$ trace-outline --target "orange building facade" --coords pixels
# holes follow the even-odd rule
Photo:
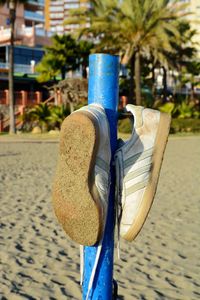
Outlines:
[[[77,23],[68,25],[64,24],[64,20],[66,20],[69,16],[69,10],[72,9],[76,9],[80,7],[85,7],[89,9],[90,7],[90,1],[88,0],[47,0],[46,3],[46,15],[48,16],[46,19],[46,23],[47,27],[46,27],[50,32],[59,34],[61,35],[65,33],[69,33],[72,32],[80,26]]]

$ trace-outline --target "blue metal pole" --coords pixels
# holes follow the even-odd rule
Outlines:
[[[92,54],[89,58],[89,77],[88,100],[88,104],[97,103],[102,105],[106,112],[110,127],[110,139],[112,154],[113,155],[116,149],[117,141],[117,118],[118,96],[118,80],[119,60],[118,56],[115,56],[107,54]],[[114,237],[114,195],[115,191],[114,182],[114,171],[111,166],[111,183],[109,201],[108,213],[103,242],[102,250],[97,269],[92,290],[89,297],[90,300],[112,300],[113,272]],[[83,299],[86,299],[90,277],[94,264],[97,250],[97,246],[84,248],[84,259],[85,263],[84,270],[83,295]]]

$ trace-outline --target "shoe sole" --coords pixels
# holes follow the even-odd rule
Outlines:
[[[152,160],[152,166],[150,179],[145,191],[140,209],[134,222],[131,226],[127,233],[122,237],[128,241],[133,241],[139,233],[143,226],[147,217],[153,202],[156,191],[157,186],[161,167],[165,149],[167,143],[170,126],[171,121],[171,117],[167,114],[161,112],[159,125],[155,141],[155,145],[159,145],[153,153]]]
[[[62,124],[60,142],[60,153],[56,175],[53,190],[53,203],[55,214],[69,237],[76,242],[82,245],[94,245],[100,238],[102,231],[102,212],[98,192],[95,185],[94,172],[95,160],[99,143],[99,133],[97,121],[88,112],[77,112],[66,118]]]

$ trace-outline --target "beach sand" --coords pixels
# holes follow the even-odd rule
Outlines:
[[[79,284],[79,246],[74,243],[67,238],[54,216],[51,203],[51,187],[57,159],[58,143],[45,141],[41,143],[37,142],[31,143],[8,142],[4,140],[0,145],[0,275],[0,300],[31,299],[59,299],[81,299],[81,290]],[[114,276],[119,285],[119,299],[131,300],[140,299],[144,300],[165,299],[187,300],[200,299],[200,137],[185,137],[170,138],[168,143],[156,196],[149,216],[141,232],[134,242],[130,243],[121,240],[121,260],[115,259]]]

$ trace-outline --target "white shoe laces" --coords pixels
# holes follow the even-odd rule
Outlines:
[[[89,298],[90,293],[92,288],[95,277],[96,271],[98,264],[102,248],[102,240],[101,240],[98,245],[97,248],[96,256],[93,268],[91,274],[88,286],[88,292],[87,290],[86,300],[90,299]],[[80,283],[81,287],[83,283],[83,279],[84,261],[84,246],[80,245]]]
[[[82,245],[80,245],[80,284],[82,287],[83,283],[83,277],[84,263],[84,246]]]
[[[122,214],[122,200],[121,202],[122,196],[122,191],[121,180],[123,177],[123,170],[121,166],[122,158],[122,152],[120,149],[115,156],[115,166],[116,176],[115,195],[115,201],[116,218],[117,232],[117,249],[118,259],[120,259],[120,225]]]

